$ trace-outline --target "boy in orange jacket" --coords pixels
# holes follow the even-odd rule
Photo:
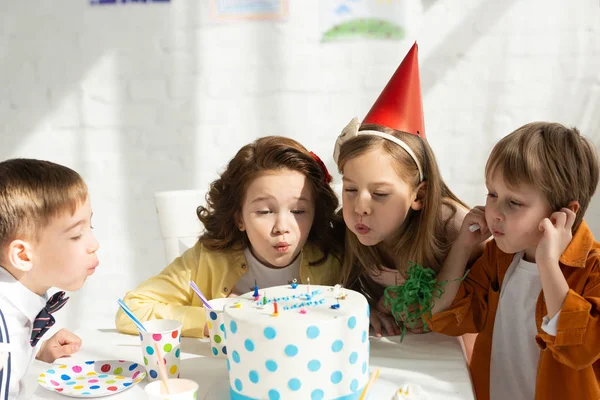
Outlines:
[[[598,156],[592,144],[573,129],[555,123],[537,122],[525,125],[503,139],[494,147],[487,163],[485,172],[488,194],[485,207],[476,207],[465,218],[458,239],[447,257],[437,282],[446,281],[444,296],[435,304],[430,325],[434,331],[454,336],[479,332],[470,365],[477,400],[532,399],[600,399],[600,243],[595,241],[583,217],[598,184],[599,168]],[[494,239],[487,242],[484,254],[478,259],[462,283],[455,280],[462,276],[470,253],[474,246],[488,238],[491,234]]]

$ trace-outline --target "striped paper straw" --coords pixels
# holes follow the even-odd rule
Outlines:
[[[123,310],[126,314],[128,316],[129,316],[136,326],[137,326],[138,330],[146,332],[147,331],[140,320],[136,317],[135,316],[129,308],[123,301],[123,300],[119,298],[118,303]]]

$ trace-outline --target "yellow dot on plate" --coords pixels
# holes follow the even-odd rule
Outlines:
[[[116,376],[116,379],[121,379],[121,380],[126,378],[123,376]]]
[[[45,374],[42,373],[42,375],[41,373],[39,377],[43,378],[44,376],[45,378]]]
[[[79,386],[74,386],[73,389],[80,390],[84,388],[84,386],[78,385]]]
[[[41,383],[45,383],[43,384],[47,383],[43,380],[39,380],[38,378],[38,382]]]
[[[108,380],[104,383],[108,384],[112,384],[116,382],[115,380]]]
[[[177,370],[177,366],[173,365],[175,366],[172,366],[170,369],[170,373],[173,374],[171,375],[176,374]]]
[[[82,376],[79,377],[76,377],[76,380],[83,380],[86,378]]]
[[[59,365],[58,369],[59,368],[60,369],[64,369],[68,367],[65,365]]]
[[[97,375],[97,373],[93,371],[91,371],[86,374],[88,376],[92,376]]]
[[[209,320],[209,322],[207,322],[208,328],[211,329],[212,329],[212,324]]]

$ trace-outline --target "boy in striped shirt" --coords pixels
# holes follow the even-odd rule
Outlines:
[[[51,162],[31,159],[12,159],[0,163],[0,400],[23,398],[25,386],[34,387],[33,381],[28,386],[22,381],[34,357],[44,362],[53,362],[58,358],[72,354],[79,350],[82,341],[74,334],[66,330],[61,330],[45,342],[40,342],[41,338],[54,323],[53,313],[59,310],[67,301],[64,291],[49,296],[47,292],[52,287],[72,291],[80,288],[89,275],[93,274],[98,264],[96,252],[99,246],[91,230],[92,211],[86,184],[78,173],[68,168]]]

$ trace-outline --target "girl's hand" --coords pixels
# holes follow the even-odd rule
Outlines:
[[[382,337],[382,330],[385,330],[385,335],[390,336],[399,335],[400,331],[394,318],[391,313],[391,310],[385,306],[385,301],[384,296],[382,296],[375,307],[371,307],[370,319],[370,323],[373,328],[375,332],[375,337]]]
[[[429,332],[425,330],[425,327],[422,319],[419,319],[415,321],[407,322],[406,319],[406,314],[402,313],[400,317],[404,325],[404,326],[409,332],[419,334],[427,332]],[[418,306],[414,305],[409,307],[409,311],[412,311],[418,309]]]
[[[464,246],[473,247],[486,240],[492,235],[487,225],[485,217],[485,206],[476,206],[475,208],[471,209],[464,219],[461,228],[458,239]],[[475,229],[475,225],[479,225],[479,229]]]
[[[547,265],[558,265],[560,257],[572,239],[572,228],[576,215],[573,211],[567,208],[563,208],[559,211],[554,213],[548,218],[543,219],[540,223],[538,229],[543,232],[543,236],[536,249],[535,258],[538,265],[544,264]]]

